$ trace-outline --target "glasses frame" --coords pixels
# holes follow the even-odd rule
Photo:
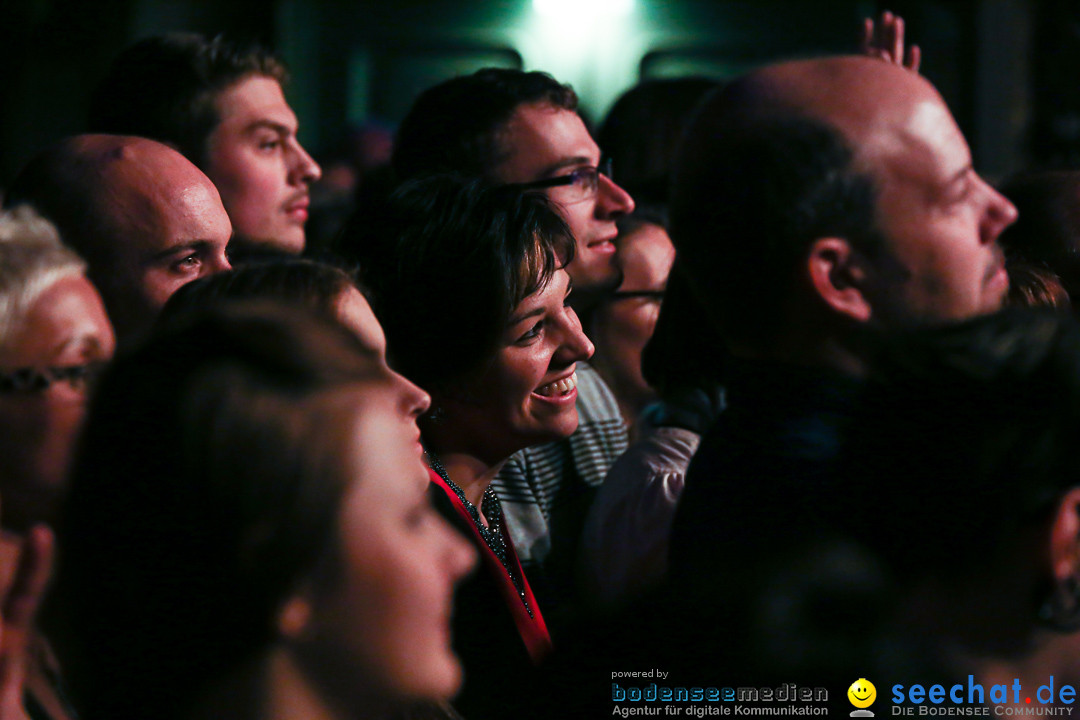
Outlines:
[[[637,290],[635,291],[617,291],[611,292],[608,296],[608,300],[612,302],[629,299],[646,299],[661,303],[665,295],[665,290]]]
[[[105,362],[96,361],[82,364],[63,366],[52,366],[41,368],[25,367],[10,371],[0,372],[0,394],[20,394],[43,393],[55,384],[62,382],[70,384],[73,389],[82,390],[93,384],[105,366]]]
[[[536,190],[575,185],[584,172],[588,175],[595,175],[595,180],[592,184],[592,189],[587,192],[585,196],[572,202],[581,202],[596,196],[599,190],[599,176],[602,175],[613,182],[613,164],[611,158],[602,158],[599,165],[580,167],[567,174],[545,179],[521,183],[513,183],[513,187],[523,190]]]

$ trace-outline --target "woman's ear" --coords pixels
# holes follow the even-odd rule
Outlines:
[[[855,250],[847,240],[835,237],[817,238],[811,245],[807,259],[809,276],[812,286],[821,299],[834,311],[859,322],[868,322],[873,312],[865,294],[867,273],[863,256]]]
[[[279,609],[277,617],[277,630],[280,637],[287,640],[296,640],[302,637],[309,628],[313,612],[310,590],[305,586],[292,594]]]
[[[1044,603],[1039,612],[1040,619],[1055,630],[1069,633],[1080,628],[1080,488],[1074,487],[1064,495],[1053,518],[1050,535],[1050,564],[1053,584],[1049,598]]]

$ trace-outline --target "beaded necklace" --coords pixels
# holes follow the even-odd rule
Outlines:
[[[524,584],[520,576],[512,569],[502,526],[503,518],[500,501],[490,485],[485,489],[481,505],[489,524],[485,525],[476,506],[467,499],[462,489],[453,482],[433,451],[425,448],[425,453],[432,468],[452,490],[465,507],[485,544],[499,560],[515,588],[530,618],[535,617],[524,592]]]

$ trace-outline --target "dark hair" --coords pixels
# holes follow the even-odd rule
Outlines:
[[[88,162],[72,149],[75,138],[67,138],[49,146],[30,159],[20,170],[7,190],[3,207],[10,208],[23,204],[31,205],[36,211],[55,225],[63,243],[78,252],[89,264],[89,276],[100,284],[100,279],[94,277],[94,267],[107,260],[109,243],[101,241],[109,234],[102,222],[102,208],[94,193],[82,191],[83,181],[89,174]]]
[[[1027,262],[1010,257],[1006,263],[1009,279],[1009,291],[1005,303],[1010,306],[1035,308],[1040,307],[1055,308],[1063,312],[1071,312],[1072,306],[1069,295],[1059,277],[1045,265]]]
[[[1018,220],[1003,231],[1000,241],[1011,261],[1045,266],[1059,277],[1070,297],[1075,298],[1080,291],[1080,171],[1056,171],[1025,173],[1014,176],[1003,184],[1001,191],[1016,207],[1019,213]]]
[[[875,383],[864,401],[863,422],[855,422],[847,486],[841,494],[855,507],[888,508],[886,522],[880,513],[855,513],[848,520],[902,573],[951,578],[970,568],[985,568],[997,550],[1034,521],[1047,518],[1066,489],[1080,485],[1080,471],[1075,438],[1080,429],[1080,329],[1069,315],[1016,308],[951,327],[918,332],[883,343],[874,359]]]
[[[605,155],[612,160],[619,183],[640,203],[664,203],[668,202],[670,177],[676,153],[693,111],[706,94],[721,86],[718,81],[702,78],[685,77],[645,81],[627,91],[613,105],[598,133],[597,140]]]
[[[686,390],[723,382],[727,355],[722,338],[708,321],[688,283],[677,259],[669,275],[659,316],[652,336],[642,352],[642,372],[645,379],[662,397],[671,398]]]
[[[950,328],[928,331],[885,344],[875,362],[877,383],[865,396],[863,413],[855,420],[844,484],[831,493],[836,520],[880,555],[906,587],[927,580],[952,599],[995,593],[1002,576],[1013,576],[1014,590],[978,609],[983,627],[975,632],[960,626],[955,631],[968,653],[1029,653],[1035,627],[1045,624],[1054,630],[1075,632],[1075,609],[1053,602],[1062,592],[1046,559],[1052,525],[1067,491],[1080,486],[1075,438],[1080,428],[1080,329],[1070,315],[1016,308]]]
[[[349,273],[332,265],[305,259],[286,259],[248,264],[200,278],[179,288],[167,301],[159,317],[159,322],[165,322],[178,315],[206,307],[219,301],[265,299],[276,300],[307,308],[326,318],[336,321],[339,302],[343,293],[352,288],[360,289]]]
[[[1067,489],[1080,485],[1075,438],[1080,428],[1080,328],[1070,316],[1022,309],[1013,309],[955,326],[883,338],[873,358],[874,379],[860,390],[856,411],[848,418],[840,460],[823,472],[783,451],[747,452],[744,441],[765,426],[756,417],[731,417],[725,430],[725,469],[755,469],[762,482],[727,483],[723,502],[714,503],[709,551],[725,561],[712,568],[683,568],[686,593],[694,606],[682,622],[702,622],[691,629],[734,644],[739,671],[750,664],[742,656],[760,656],[779,646],[762,668],[774,672],[783,661],[820,674],[828,651],[840,650],[835,667],[851,667],[839,639],[859,648],[876,634],[902,633],[901,641],[930,641],[920,656],[936,662],[932,651],[942,649],[941,628],[921,638],[911,631],[911,615],[898,616],[922,581],[931,581],[943,603],[965,614],[985,612],[958,601],[955,593],[987,583],[996,588],[1012,568],[1001,565],[1002,551],[1019,547],[1032,553],[1019,559],[1046,574],[1044,586],[1024,587],[1014,596],[1031,602],[1029,617],[1004,616],[994,633],[969,639],[1002,647],[1014,640],[1012,623],[1028,632],[1051,582],[1047,561],[1037,556],[1026,532],[1048,521]],[[850,585],[853,590],[871,579],[869,596],[845,602],[828,589],[828,569],[809,560],[808,551],[834,540],[853,549],[872,563],[873,574]],[[809,644],[812,636],[796,626],[808,611],[823,619],[828,636]],[[797,572],[799,584],[775,598],[776,568],[786,566]],[[855,573],[859,567],[840,557],[830,563],[834,572]],[[820,661],[807,665],[800,646]],[[725,608],[724,618],[714,619],[718,602]],[[890,661],[886,645],[877,661]]]
[[[670,215],[671,237],[693,289],[720,327],[725,339],[758,344],[775,335],[782,308],[796,287],[798,267],[813,240],[822,237],[841,237],[867,252],[881,245],[875,223],[876,192],[871,178],[853,169],[853,153],[839,130],[790,108],[762,108],[752,80],[743,78],[710,97],[691,125],[676,167]]]
[[[199,34],[171,33],[141,40],[129,46],[113,61],[107,74],[96,87],[91,96],[88,126],[91,132],[142,136],[171,144],[198,166],[204,166],[207,152],[206,141],[220,121],[215,102],[221,92],[250,76],[263,75],[284,83],[286,79],[285,67],[266,50],[254,44],[239,44],[218,36],[210,40]]]
[[[626,235],[645,225],[655,225],[667,231],[669,227],[669,215],[667,205],[660,203],[648,203],[644,204],[636,204],[633,213],[619,216],[616,221],[620,236]]]
[[[265,649],[275,636],[277,612],[301,581],[316,576],[330,549],[342,495],[351,478],[339,459],[350,432],[332,392],[375,377],[379,366],[352,334],[311,314],[272,304],[236,304],[185,317],[158,329],[139,350],[117,358],[104,377],[91,409],[74,469],[68,507],[60,538],[62,562],[55,596],[63,605],[60,639],[76,644],[60,647],[84,718],[177,716],[215,680]]]
[[[386,333],[389,350],[398,371],[428,390],[478,369],[492,353],[516,305],[545,286],[555,271],[571,261],[574,249],[573,235],[553,204],[542,194],[494,186],[480,179],[467,180],[443,174],[406,182],[390,196],[378,215],[355,215],[343,232],[343,250],[358,263],[375,312]]]
[[[544,102],[561,109],[573,110],[577,109],[577,97],[571,87],[559,83],[546,73],[493,68],[485,68],[471,75],[454,78],[426,90],[417,99],[401,124],[395,142],[392,164],[397,177],[402,180],[425,174],[453,172],[469,176],[490,176],[494,168],[503,160],[506,150],[500,145],[500,131],[520,104]]]

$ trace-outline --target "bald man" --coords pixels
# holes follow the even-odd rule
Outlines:
[[[216,187],[193,163],[166,145],[142,138],[105,135],[84,135],[67,138],[36,156],[14,180],[7,199],[8,204],[30,203],[56,224],[64,241],[88,260],[88,276],[100,290],[120,343],[125,344],[148,327],[171,294],[182,285],[204,275],[230,268],[225,251],[233,230]]]
[[[705,438],[689,469],[671,540],[671,574],[685,591],[703,591],[722,606],[724,589],[741,573],[727,552],[737,545],[738,528],[716,528],[719,507],[738,507],[740,485],[771,482],[786,511],[777,510],[776,527],[779,544],[798,545],[784,534],[814,505],[814,488],[834,474],[862,377],[873,364],[866,339],[875,332],[964,319],[998,310],[1009,288],[998,237],[1016,218],[1016,209],[974,171],[968,145],[939,94],[923,77],[895,65],[864,57],[842,57],[784,63],[765,67],[731,84],[707,103],[690,130],[676,172],[670,230],[681,268],[733,355],[726,378],[728,408]]]
[[[678,172],[672,218],[672,236],[685,269],[736,353],[857,370],[860,364],[849,331],[867,322],[882,326],[964,318],[998,309],[1008,288],[997,237],[1016,217],[1015,208],[976,174],[966,142],[937,91],[922,77],[891,64],[860,57],[842,57],[772,65],[745,77],[712,99],[690,132]]]

